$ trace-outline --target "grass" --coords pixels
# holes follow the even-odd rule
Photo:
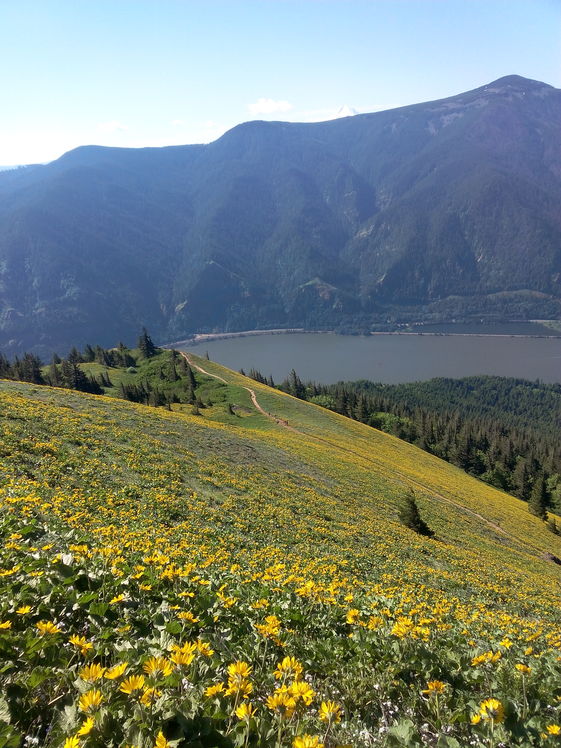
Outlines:
[[[27,736],[43,745],[124,746],[277,746],[554,745],[561,704],[560,567],[544,559],[545,552],[561,556],[561,542],[517,500],[398,439],[266,387],[195,356],[195,363],[227,380],[227,385],[196,372],[197,396],[214,404],[192,416],[190,404],[174,404],[172,412],[105,397],[12,382],[0,382],[0,500],[3,510],[0,562],[0,647],[5,665],[0,675],[0,745],[19,745]],[[412,487],[423,518],[436,533],[435,539],[422,538],[398,523],[402,497]],[[94,678],[86,664],[109,668],[123,662],[127,669],[118,679]],[[264,409],[287,421],[293,432],[254,410],[247,387],[252,388]],[[157,377],[167,354],[139,366],[137,376]],[[121,687],[129,676],[143,677],[142,685],[128,692]],[[97,691],[102,701],[84,708],[84,695]],[[60,630],[50,634],[37,627],[46,621]],[[111,382],[130,375],[109,369]],[[163,658],[155,671],[152,657]]]

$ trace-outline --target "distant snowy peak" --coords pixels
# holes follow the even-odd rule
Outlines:
[[[346,105],[341,106],[333,118],[335,119],[353,116],[359,113],[355,108],[348,106],[350,105],[344,104]]]

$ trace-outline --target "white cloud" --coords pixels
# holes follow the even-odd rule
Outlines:
[[[128,131],[129,127],[115,120],[114,120],[98,124],[98,130],[105,133],[123,132]]]
[[[294,106],[289,102],[284,100],[274,100],[270,98],[260,98],[255,102],[248,105],[248,110],[252,115],[267,114],[281,113],[290,111]]]

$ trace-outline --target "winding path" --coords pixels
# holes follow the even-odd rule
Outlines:
[[[435,491],[427,486],[404,474],[394,467],[393,472],[407,487],[414,487],[428,493],[435,498],[479,520],[496,532],[520,545],[525,546],[542,555],[543,551],[530,543],[509,533],[495,523],[476,512]],[[354,456],[379,467],[386,467],[384,462],[333,442],[325,438],[301,431],[289,425],[288,421],[281,419],[266,411],[258,402],[255,391],[249,387],[243,386],[250,394],[253,405],[259,412],[283,428],[304,437],[318,441],[327,445],[331,448]],[[210,373],[191,359],[187,353],[180,351],[190,366],[205,375],[216,379],[226,384],[230,383],[219,375]]]

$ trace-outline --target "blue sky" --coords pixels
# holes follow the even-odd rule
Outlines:
[[[211,141],[237,123],[253,119],[312,121],[333,118],[344,105],[364,113],[452,95],[514,72],[561,88],[561,0],[0,0],[0,165],[48,161],[79,145],[91,143],[136,147]]]

